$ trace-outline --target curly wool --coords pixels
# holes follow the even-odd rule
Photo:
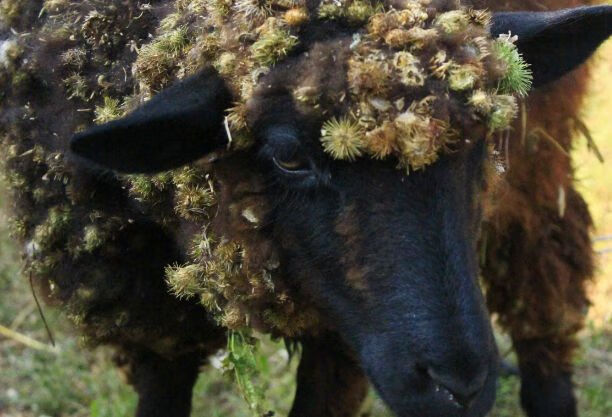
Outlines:
[[[207,317],[205,309],[197,303],[178,300],[170,295],[164,281],[163,266],[182,259],[173,234],[181,217],[173,211],[190,212],[191,205],[209,201],[191,196],[184,198],[173,184],[162,190],[165,181],[157,178],[121,177],[75,165],[66,154],[67,140],[73,133],[95,122],[100,123],[119,117],[140,103],[142,96],[134,93],[134,79],[128,71],[137,54],[135,49],[149,41],[148,34],[154,31],[164,11],[159,8],[141,9],[136,1],[61,1],[29,2],[6,0],[0,13],[0,37],[7,46],[0,69],[0,141],[3,152],[0,158],[0,172],[7,188],[13,216],[11,223],[13,236],[23,244],[25,276],[30,276],[48,301],[59,305],[82,331],[88,343],[144,347],[168,358],[201,349],[203,337],[215,346],[222,334]],[[183,182],[191,181],[201,171],[186,167],[173,174]],[[140,200],[145,187],[151,192]],[[165,202],[152,205],[157,196]],[[19,8],[18,14],[6,12]],[[158,176],[172,178],[172,173]]]
[[[355,1],[308,3],[299,0],[231,1],[178,0],[168,5],[141,6],[136,2],[107,1],[45,1],[42,14],[33,3],[14,3],[27,9],[18,20],[13,13],[3,17],[22,37],[8,34],[0,79],[6,97],[2,104],[3,171],[15,202],[14,232],[25,244],[27,265],[41,287],[49,288],[51,298],[64,305],[93,343],[127,340],[148,345],[163,343],[158,350],[167,355],[198,342],[183,335],[206,331],[205,313],[195,307],[203,304],[226,328],[250,326],[288,337],[316,331],[321,324],[316,311],[307,300],[300,299],[284,278],[275,245],[261,227],[269,209],[260,177],[246,170],[238,155],[214,166],[203,163],[152,176],[101,176],[74,166],[65,156],[66,139],[75,131],[122,116],[167,85],[212,63],[233,89],[238,103],[227,113],[235,150],[252,145],[248,119],[249,108],[257,106],[260,80],[281,80],[293,96],[299,111],[316,113],[323,121],[322,145],[337,158],[395,158],[403,169],[422,169],[437,159],[440,153],[466,142],[475,125],[490,131],[506,128],[517,110],[514,97],[494,90],[507,71],[504,63],[491,54],[494,41],[487,36],[487,14],[459,7],[453,1],[407,1],[393,8],[381,2]],[[134,283],[157,277],[163,269],[173,291],[187,302],[166,297],[162,281],[148,299],[158,301],[164,311],[186,310],[179,327],[170,319],[163,325],[141,305],[129,301],[140,287]],[[168,249],[146,272],[127,269],[121,250],[154,235],[163,249],[179,244],[181,256]],[[360,132],[348,142],[346,132]],[[147,258],[147,246],[138,255]]]

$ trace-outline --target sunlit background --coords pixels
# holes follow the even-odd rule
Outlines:
[[[52,353],[45,348],[48,340],[27,281],[20,277],[17,252],[8,236],[4,216],[0,214],[0,325],[14,333],[9,338],[0,334],[0,417],[80,416],[105,417],[133,416],[137,396],[121,380],[121,376],[112,364],[109,351],[102,349],[92,352],[80,347],[78,336],[71,332],[67,319],[48,307],[43,308],[59,348]],[[598,254],[599,270],[596,283],[589,289],[593,303],[589,313],[587,327],[581,334],[582,348],[577,357],[576,381],[581,417],[612,417],[612,81],[612,41],[608,41],[594,59],[595,70],[589,98],[582,116],[607,163],[602,165],[587,148],[585,139],[577,139],[574,152],[577,184],[589,203],[597,227],[593,236]],[[194,393],[194,416],[227,417],[249,417],[248,409],[231,382],[216,369],[215,361],[202,372]],[[268,387],[266,397],[270,407],[279,416],[287,415],[293,396],[296,359],[290,362],[282,344],[265,342],[258,357],[262,371],[261,383]],[[518,400],[519,378],[510,376],[500,379],[497,404],[490,416],[497,417],[521,416]],[[392,416],[372,393],[364,408],[364,416],[377,417]],[[509,341],[502,335],[498,337],[503,351],[508,351]],[[0,190],[0,207],[6,204]]]

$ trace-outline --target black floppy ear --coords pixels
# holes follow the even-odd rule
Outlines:
[[[596,48],[612,34],[612,6],[594,6],[592,7],[581,7],[549,12],[504,12],[494,14],[491,31],[493,36],[510,33],[518,36],[517,46],[524,58],[531,66],[533,73],[533,86],[537,87],[555,80],[575,68],[586,60]]]
[[[220,133],[225,111],[231,103],[231,95],[224,82],[214,70],[206,69],[199,73],[181,81],[160,93],[135,111],[121,119],[97,126],[77,134],[71,139],[70,146],[72,152],[79,156],[111,169],[128,173],[153,173],[177,167],[197,159],[223,144]]]

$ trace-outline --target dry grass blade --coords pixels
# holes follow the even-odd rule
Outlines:
[[[40,342],[27,336],[22,334],[0,324],[0,335],[17,342],[26,346],[37,350],[44,351],[57,354],[57,351],[55,348]]]
[[[603,156],[592,136],[591,132],[585,123],[580,119],[575,117],[571,119],[574,123],[574,127],[586,138],[589,151],[593,152],[601,164],[605,162],[605,161]]]
[[[529,139],[535,139],[536,143],[538,139],[543,138],[547,140],[552,144],[562,153],[569,158],[571,157],[568,151],[552,136],[541,127],[537,127],[530,131],[528,135]]]
[[[32,275],[30,273],[29,280],[29,281],[31,292],[35,301],[38,311],[43,323],[48,336],[52,346],[55,347],[55,341],[52,334],[45,317],[41,306],[36,295],[32,279]]]

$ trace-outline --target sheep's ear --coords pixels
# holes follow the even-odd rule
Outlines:
[[[551,82],[575,68],[586,60],[596,48],[612,34],[612,6],[595,6],[569,9],[550,12],[504,12],[494,14],[491,31],[494,36],[510,33],[518,36],[517,46],[524,58],[531,66],[535,87]]]
[[[231,96],[224,82],[213,69],[207,69],[176,84],[160,93],[132,113],[123,118],[98,126],[77,134],[71,139],[70,148],[75,154],[108,168],[127,173],[152,173],[174,168],[195,160],[222,145],[223,140],[220,134],[225,111],[231,103]]]

